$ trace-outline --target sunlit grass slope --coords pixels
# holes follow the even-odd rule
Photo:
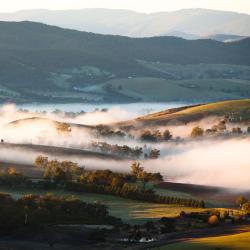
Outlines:
[[[247,233],[243,233],[227,236],[213,237],[191,240],[188,241],[183,243],[173,244],[163,247],[154,250],[208,250],[249,250],[250,248],[250,232]]]
[[[167,123],[173,121],[181,122],[185,123],[195,121],[212,116],[221,116],[230,115],[234,112],[234,116],[240,117],[244,120],[250,120],[250,99],[245,99],[243,100],[226,101],[194,106],[190,107],[186,107],[178,109],[168,110],[138,118],[136,121],[146,123],[146,122],[163,123],[161,122]]]

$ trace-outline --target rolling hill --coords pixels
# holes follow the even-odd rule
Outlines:
[[[250,121],[250,99],[243,100],[227,101],[213,103],[190,106],[186,106],[184,107],[171,109],[141,117],[134,120],[120,123],[119,124],[120,127],[131,125],[140,127],[142,126],[157,125],[155,126],[168,125],[175,125],[186,124],[190,122],[200,121],[205,118],[212,117],[224,117],[233,113],[235,117],[242,121]]]
[[[19,126],[23,126],[24,127],[28,125],[33,126],[38,126],[42,123],[44,126],[45,127],[51,127],[55,128],[59,126],[63,126],[64,123],[63,122],[59,122],[55,120],[42,117],[38,117],[25,118],[17,120],[11,122],[6,125],[6,128],[15,128]],[[93,129],[93,126],[86,125],[82,124],[72,123],[66,123],[72,128],[85,129],[89,129],[89,130]]]
[[[196,100],[201,101],[227,99],[236,99],[250,96],[250,87],[249,83],[250,75],[250,38],[231,43],[225,43],[209,40],[200,40],[190,41],[173,37],[133,38],[96,34],[64,29],[39,23],[25,22],[0,22],[0,101],[27,102],[31,101],[44,102],[83,102],[87,101],[98,102],[112,102],[153,101],[167,101],[171,100],[185,101]],[[164,86],[164,93],[159,100],[155,100],[154,96],[142,96],[134,90],[130,91],[129,86],[134,79],[143,86],[144,81],[149,82],[149,89],[160,81]],[[209,87],[215,79],[220,79],[220,83],[202,90],[209,94],[202,93],[198,83],[191,83],[195,80],[211,79]],[[121,87],[118,83],[114,88],[107,83],[115,81],[119,83],[122,79],[126,79],[126,83]],[[103,83],[102,91],[92,91],[85,88],[95,86]],[[227,79],[233,79],[232,83],[224,84]],[[188,84],[177,81],[189,80]],[[172,82],[164,83],[165,80],[173,80]]]
[[[187,9],[171,12],[164,12],[148,14],[141,13],[125,10],[95,9],[71,10],[63,10],[53,11],[40,9],[42,10],[26,10],[13,13],[0,13],[0,20],[5,21],[34,21],[67,28],[103,34],[107,34],[120,35],[134,37],[146,37],[172,35],[190,39],[195,39],[210,35],[223,34],[245,36],[250,36],[250,15],[230,12],[201,9]]]

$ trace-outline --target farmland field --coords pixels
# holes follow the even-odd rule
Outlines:
[[[208,100],[238,99],[249,95],[250,91],[250,84],[249,80],[229,79],[198,79],[176,80],[168,80],[161,78],[137,77],[132,78],[114,79],[101,84],[94,85],[89,87],[83,88],[84,91],[90,93],[96,93],[103,94],[110,91],[115,92],[134,98],[138,98],[142,101],[149,102],[164,102],[179,101],[200,102]]]

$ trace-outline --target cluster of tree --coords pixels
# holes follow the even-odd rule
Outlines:
[[[208,134],[222,133],[226,131],[227,131],[226,121],[224,120],[221,121],[217,124],[213,125],[211,129],[208,129],[205,131],[207,135]],[[234,134],[242,134],[243,132],[241,128],[239,127],[234,127],[231,129],[231,133]]]
[[[36,114],[41,115],[54,114],[58,115],[62,117],[71,118],[75,118],[81,115],[87,114],[86,113],[86,112],[82,110],[78,112],[68,111],[64,111],[60,109],[56,109],[51,112],[45,111],[47,110],[40,111],[36,111]],[[18,112],[27,114],[31,113],[32,114],[34,113],[30,111],[31,110],[20,108],[19,107]],[[97,112],[107,112],[107,109],[102,109],[100,110],[98,109],[93,112],[99,111]]]
[[[110,216],[106,207],[101,204],[92,204],[83,202],[80,200],[73,197],[68,198],[55,196],[50,194],[44,196],[34,195],[26,195],[17,200],[13,199],[9,194],[0,194],[0,229],[7,230],[15,229],[21,226],[38,226],[56,224],[117,224],[121,223],[120,219]]]
[[[65,111],[58,109],[56,109],[50,113],[58,115],[60,115],[64,117],[75,118],[78,116],[86,114],[86,112],[82,110],[82,111],[77,112],[69,111]],[[45,112],[46,115],[46,111],[42,111]]]
[[[116,144],[117,145],[112,145],[105,142],[92,142],[89,147],[90,147],[91,150],[93,150],[105,153],[119,155],[123,156],[125,155],[131,158],[139,158],[141,157],[143,153],[143,149],[140,147],[138,147],[132,148],[126,145],[120,146]]]
[[[117,145],[112,145],[105,142],[91,142],[93,143],[89,144],[89,149],[100,152],[110,154],[118,155],[122,156],[126,156],[133,159],[138,159],[142,157],[143,154],[144,156],[144,158],[147,159],[157,159],[160,155],[160,150],[156,149],[150,149],[145,146],[143,147],[145,148],[139,147],[137,147],[133,148],[126,145],[120,146],[116,144]]]
[[[131,166],[131,174],[132,178],[143,183],[143,189],[147,188],[146,187],[146,184],[150,182],[158,182],[163,181],[163,176],[159,173],[152,173],[146,172],[139,162],[134,162]]]
[[[71,128],[70,124],[66,123],[57,123],[56,130],[57,128],[58,133],[62,134],[69,133],[71,132]]]
[[[241,209],[249,213],[250,213],[250,200],[249,200],[243,196],[239,196],[236,200],[236,205],[238,205],[240,209]]]
[[[221,121],[216,124],[212,126],[212,130],[216,132],[222,132],[226,130],[227,128],[226,123],[227,122],[223,120]]]
[[[200,128],[199,129],[203,132],[197,135],[198,136],[202,136],[204,134],[208,135],[212,135],[220,133],[224,133],[222,132],[226,131],[227,127],[226,126],[226,122],[223,120],[219,122],[211,127],[211,128],[204,130]],[[196,137],[195,129],[193,129],[192,133],[193,133],[193,137]],[[192,134],[190,135],[192,136]],[[197,127],[196,128],[197,130]]]
[[[150,182],[153,183],[163,181],[163,176],[159,173],[150,173],[146,172],[142,166],[141,167],[140,163],[134,162],[131,166],[131,173],[127,174],[115,173],[110,170],[84,171],[80,176],[78,180],[79,183],[84,184],[88,184],[93,185],[91,184],[102,186],[107,186],[111,187],[115,189],[123,187],[124,185],[125,184],[141,182],[143,184],[142,187],[144,191],[146,188],[146,184]]]
[[[129,175],[115,173],[109,170],[98,170],[94,171],[84,171],[80,176],[78,180],[79,183],[84,184],[94,185],[101,186],[110,186],[115,188],[119,188],[123,186],[126,182],[131,181],[131,179]]]
[[[233,223],[237,223],[243,221],[244,219],[237,211],[236,213],[232,210],[218,210],[216,209],[209,212],[208,223],[211,226],[215,226],[219,225],[219,224],[229,220]]]
[[[80,174],[85,170],[81,166],[80,168],[78,164],[70,161],[66,161],[50,160],[46,157],[45,157],[41,155],[35,159],[35,166],[44,170],[44,179],[48,181],[53,181],[56,183],[64,183],[70,181],[76,180]]]
[[[108,126],[103,125],[99,125],[95,127],[95,132],[98,137],[100,136],[105,137],[120,137],[124,138],[127,134],[124,132],[120,130],[114,130],[112,129]]]
[[[191,135],[192,138],[196,138],[200,137],[204,135],[204,130],[201,128],[197,126],[198,127],[194,127],[192,130]]]
[[[158,130],[150,131],[152,130],[147,130],[143,131],[139,138],[141,139],[139,140],[150,142],[156,142],[167,141],[171,140],[173,136],[172,136],[171,132],[168,129],[163,132],[162,132]]]
[[[160,155],[160,150],[156,149],[152,149],[148,152],[150,153],[144,153],[144,158],[147,159],[158,159]]]
[[[46,157],[41,155],[36,158],[34,163],[37,168],[43,169],[44,173],[43,176],[46,181],[52,181],[55,183],[61,184],[78,180],[81,182],[85,182],[89,184],[104,185],[110,185],[117,182],[122,183],[130,181],[130,182],[141,181],[145,187],[146,183],[151,182],[158,182],[163,180],[162,174],[158,173],[149,173],[145,171],[143,167],[141,167],[140,163],[134,162],[131,166],[131,173],[127,174],[115,173],[109,170],[104,170],[88,171],[81,167],[76,163],[70,161],[66,161],[50,160]]]
[[[226,131],[228,135],[232,134],[234,135],[238,135],[243,134],[242,128],[238,127],[233,127],[230,132],[230,130],[227,130],[226,122],[227,121],[223,120],[218,123],[214,125],[210,128],[205,130],[202,128],[198,126],[194,127],[191,132],[191,137],[194,138],[202,137],[204,135],[219,135],[225,133]],[[247,133],[250,133],[250,127],[247,128]]]

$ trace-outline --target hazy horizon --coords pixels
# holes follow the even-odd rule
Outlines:
[[[143,1],[142,5],[138,0],[136,4],[133,0],[120,1],[114,0],[107,0],[103,1],[97,0],[92,0],[91,2],[84,0],[74,0],[70,1],[64,0],[54,0],[53,2],[48,0],[36,0],[38,1],[24,0],[20,1],[16,0],[11,0],[1,4],[1,8],[0,12],[7,12],[9,13],[18,11],[29,10],[43,9],[50,10],[70,10],[93,9],[97,8],[104,9],[111,9],[128,10],[143,13],[168,12],[176,11],[186,9],[206,9],[222,11],[228,11],[241,13],[250,14],[250,4],[248,0],[238,0],[237,2],[233,0],[225,0],[217,1],[213,0],[209,1],[193,0],[178,0],[173,2],[166,0],[157,0],[153,1],[147,0]]]
[[[104,10],[123,11],[134,12],[140,14],[146,14],[151,15],[149,14],[165,13],[169,13],[181,11],[190,10],[204,10],[211,11],[226,12],[230,12],[240,14],[250,15],[250,11],[249,13],[240,12],[236,11],[224,10],[204,8],[198,8],[200,7],[194,8],[182,8],[174,10],[170,10],[156,11],[151,12],[139,11],[130,9],[112,8],[92,7],[94,8],[89,7],[91,8],[79,8],[73,9],[75,8],[63,9],[57,9],[41,8],[23,9],[12,11],[0,11],[0,13],[5,14],[12,14],[20,12],[33,11],[52,11],[50,12],[57,11],[75,11],[94,10]]]

